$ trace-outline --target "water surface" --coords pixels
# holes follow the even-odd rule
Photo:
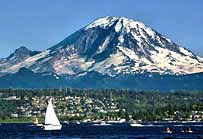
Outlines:
[[[203,138],[203,122],[200,122],[196,123],[146,123],[141,126],[133,127],[129,125],[131,124],[125,123],[116,123],[108,125],[103,125],[88,123],[72,124],[74,123],[67,124],[63,124],[63,127],[61,131],[52,131],[54,132],[48,131],[43,131],[43,129],[39,127],[37,127],[31,124],[0,124],[0,139],[78,139],[82,138],[87,139],[117,139],[117,138],[121,139],[125,139],[130,138],[130,139],[137,138],[147,138],[151,139],[164,138]],[[184,130],[190,127],[193,131],[193,133],[183,133],[180,131]],[[170,134],[165,133],[165,128],[168,127],[174,132]]]

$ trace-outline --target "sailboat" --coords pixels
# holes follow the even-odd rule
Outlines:
[[[52,103],[52,99],[50,99],[48,103],[48,105],[46,111],[45,119],[44,130],[61,130],[62,126],[59,121],[54,110]]]

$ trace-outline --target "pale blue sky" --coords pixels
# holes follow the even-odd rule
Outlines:
[[[65,38],[75,31],[85,26],[98,17],[109,16],[122,16],[135,19],[145,23],[147,26],[151,27],[181,45],[191,50],[197,54],[203,56],[203,8],[203,0],[99,0],[28,0],[0,0],[0,57],[5,57],[22,45],[34,50],[44,50],[52,46]]]

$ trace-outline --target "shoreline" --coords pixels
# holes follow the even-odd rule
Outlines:
[[[62,121],[60,122],[64,124],[73,123],[77,123],[75,124],[82,123],[90,123],[92,124],[105,122],[106,123],[111,124],[132,123],[144,124],[149,123],[199,123],[203,122],[203,121],[134,121],[136,120],[128,121],[107,121],[103,120],[87,121],[80,121],[74,120],[76,121]],[[22,123],[33,124],[33,123],[32,119],[25,119],[27,120],[23,119],[25,120],[19,119],[6,119],[4,120],[0,119],[0,124],[16,124],[20,123],[18,124]],[[44,123],[42,122],[44,121],[40,122],[40,123]]]

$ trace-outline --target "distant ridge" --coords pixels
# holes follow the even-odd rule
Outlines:
[[[10,74],[0,77],[0,88],[27,88],[31,89],[48,88],[69,88],[67,87],[82,89],[124,89],[141,91],[144,90],[154,91],[169,92],[178,91],[176,90],[194,91],[203,90],[202,81],[203,83],[203,73],[199,73],[184,75],[162,75],[155,73],[151,74],[151,73],[138,74],[134,75],[121,75],[114,77],[103,75],[97,72],[91,72],[85,75],[80,77],[70,76],[60,76],[56,74],[52,73],[35,73],[26,68],[22,68],[18,72],[14,74]]]

